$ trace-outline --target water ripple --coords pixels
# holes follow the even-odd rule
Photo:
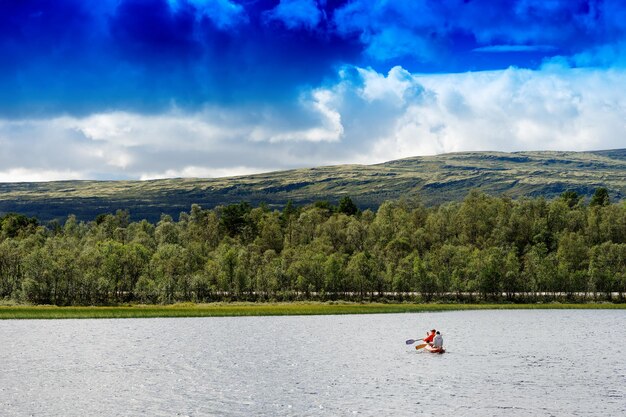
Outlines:
[[[623,360],[626,332],[621,331],[626,311],[545,311],[486,311],[356,316],[205,318],[116,320],[0,321],[0,408],[2,416],[137,416],[211,416],[269,415],[276,416],[396,415],[515,416],[614,416],[626,414],[626,364]],[[418,336],[433,326],[443,330],[448,351],[445,355],[434,355],[403,344],[405,339]],[[593,333],[606,344],[600,354],[586,342]]]

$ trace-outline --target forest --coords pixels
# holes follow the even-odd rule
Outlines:
[[[37,219],[10,212],[0,217],[0,301],[16,303],[66,305],[168,304],[178,302],[334,300],[368,301],[463,302],[497,301],[512,302],[578,301],[582,298],[623,302],[626,291],[626,202],[611,203],[607,190],[599,187],[589,202],[571,190],[554,199],[493,197],[473,189],[462,201],[427,208],[415,198],[384,202],[377,210],[360,211],[350,197],[344,197],[335,205],[325,201],[296,208],[290,201],[282,211],[240,203],[206,209],[194,204],[176,220],[166,214],[155,224],[145,220],[132,222],[127,211],[99,215],[86,223],[71,215],[63,222],[39,223]]]

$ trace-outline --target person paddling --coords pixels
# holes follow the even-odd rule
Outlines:
[[[438,330],[433,340],[433,345],[432,343],[433,348],[438,349],[443,349],[443,338],[440,332]]]
[[[435,338],[436,334],[436,330],[434,329],[432,329],[429,334],[427,331],[427,336],[423,339],[422,340],[429,345],[432,346],[434,338]]]

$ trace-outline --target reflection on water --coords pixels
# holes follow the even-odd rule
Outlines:
[[[535,310],[531,311],[482,311],[379,315],[107,320],[0,321],[0,414],[22,416],[148,415],[152,416],[259,415],[354,415],[557,416],[626,416],[626,333],[624,329],[626,311]],[[436,355],[405,345],[405,339],[420,337],[433,326],[443,332],[447,354]]]

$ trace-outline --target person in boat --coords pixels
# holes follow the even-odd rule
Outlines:
[[[433,348],[438,349],[443,349],[443,338],[440,332],[438,331],[437,331],[432,344]]]
[[[434,338],[435,338],[436,334],[436,330],[434,329],[432,329],[429,334],[427,331],[427,336],[423,339],[422,340],[429,345],[432,346]]]

